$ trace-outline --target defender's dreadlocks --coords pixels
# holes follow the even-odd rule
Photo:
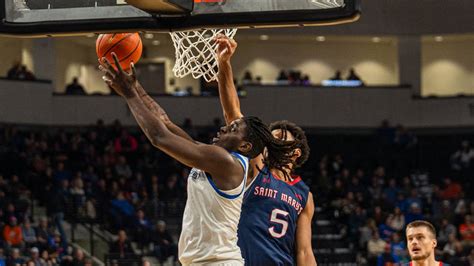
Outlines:
[[[263,152],[264,148],[267,148],[267,152],[264,156],[264,164],[270,169],[277,169],[283,172],[287,178],[289,176],[286,170],[292,161],[292,151],[297,147],[298,143],[295,141],[284,141],[274,138],[269,129],[259,118],[253,117],[244,117],[243,119],[247,127],[247,133],[246,140],[252,143],[253,147],[249,157],[254,158]]]
[[[287,131],[291,133],[294,137],[296,144],[297,142],[296,148],[299,148],[301,151],[301,156],[297,159],[293,165],[293,169],[300,167],[309,159],[310,150],[307,139],[305,133],[302,128],[293,123],[286,120],[276,121],[269,126],[271,131],[279,129],[282,131],[282,138],[284,141],[287,137]]]

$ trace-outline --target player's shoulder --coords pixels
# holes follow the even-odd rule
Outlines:
[[[290,183],[290,185],[294,186],[296,188],[304,191],[308,191],[309,193],[309,186],[305,183],[301,177],[302,176],[293,176],[293,182]]]

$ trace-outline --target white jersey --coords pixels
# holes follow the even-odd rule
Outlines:
[[[240,249],[237,244],[237,230],[240,217],[243,198],[243,192],[246,184],[248,165],[248,158],[236,153],[231,153],[242,165],[244,169],[244,177],[241,184],[234,189],[226,191],[222,191],[218,189],[212,180],[204,171],[194,168],[191,171],[187,183],[187,200],[183,218],[182,231],[180,236],[178,249],[180,262],[184,265],[199,265],[232,266],[243,265],[243,260]]]

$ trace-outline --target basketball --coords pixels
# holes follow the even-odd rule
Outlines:
[[[96,45],[96,52],[99,59],[106,57],[109,61],[115,68],[115,62],[112,56],[112,52],[116,54],[119,60],[121,67],[125,70],[129,70],[131,62],[137,63],[141,57],[142,51],[142,41],[138,33],[114,33],[112,34],[102,34],[97,38]]]

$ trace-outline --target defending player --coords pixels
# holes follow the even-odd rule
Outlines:
[[[296,141],[297,147],[291,152],[292,162],[286,165],[284,171],[274,168],[259,156],[251,161],[251,166],[239,226],[239,243],[246,265],[297,265],[306,266],[317,265],[312,248],[311,222],[314,212],[313,196],[300,177],[291,175],[293,170],[303,164],[309,156],[309,149],[304,131],[299,127],[287,121],[274,122],[270,127],[275,138],[291,141]],[[219,84],[220,99],[224,110],[224,116],[227,124],[243,117],[240,108],[240,104],[233,81],[233,75],[230,60],[237,46],[236,42],[221,35],[215,40],[218,42]]]
[[[294,147],[294,143],[286,143],[282,141],[275,140],[266,126],[257,118],[251,117],[239,119],[222,128],[213,141],[213,145],[207,145],[191,141],[189,136],[183,137],[184,131],[180,130],[174,133],[170,131],[160,117],[166,115],[160,106],[156,103],[152,106],[144,101],[139,94],[141,87],[136,79],[135,68],[131,65],[132,73],[126,73],[121,67],[115,54],[113,54],[118,71],[103,57],[100,68],[105,74],[104,78],[105,82],[124,98],[142,130],[153,145],[182,163],[193,168],[188,179],[188,195],[183,220],[183,228],[179,243],[179,259],[183,265],[244,265],[240,250],[237,244],[237,227],[240,217],[241,206],[248,168],[248,157],[253,158],[262,152],[265,146],[268,150],[270,155],[266,159],[274,167],[283,169],[279,163],[291,160],[288,155]]]
[[[414,221],[408,224],[406,228],[406,234],[408,251],[412,261],[403,266],[449,266],[448,264],[441,262],[435,260],[435,249],[437,245],[436,232],[434,226],[430,223],[426,221],[417,220],[419,221]]]

